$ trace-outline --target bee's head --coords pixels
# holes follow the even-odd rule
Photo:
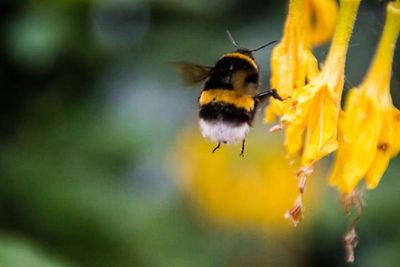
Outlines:
[[[236,50],[236,52],[247,56],[253,59],[254,59],[252,52],[254,51],[244,48],[238,48],[240,49]]]
[[[227,33],[233,45],[237,48],[236,52],[237,52],[250,57],[253,59],[254,59],[252,52],[255,52],[259,50],[277,42],[276,40],[270,42],[255,49],[250,50],[245,48],[240,48],[229,31],[228,29],[227,32]]]

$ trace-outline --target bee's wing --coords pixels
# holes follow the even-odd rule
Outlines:
[[[184,84],[190,86],[195,85],[203,81],[210,76],[213,67],[209,67],[185,62],[174,62],[173,65],[177,68],[181,75],[183,80]]]

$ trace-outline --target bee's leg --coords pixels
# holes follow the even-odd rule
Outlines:
[[[212,154],[213,153],[220,148],[221,144],[222,143],[218,143],[218,145],[212,150]]]
[[[268,97],[272,96],[272,97],[281,101],[285,100],[286,98],[285,99],[283,98],[278,94],[276,89],[272,89],[270,90],[264,91],[255,96],[254,99],[256,99],[259,103]]]
[[[243,138],[242,143],[240,155],[242,157],[244,157],[245,144],[246,140],[244,139]]]

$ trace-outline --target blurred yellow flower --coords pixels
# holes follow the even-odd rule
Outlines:
[[[276,227],[282,230],[291,228],[283,216],[287,208],[293,201],[297,194],[296,182],[293,178],[296,168],[288,163],[284,155],[284,150],[279,144],[279,136],[273,135],[271,139],[265,138],[265,133],[253,131],[248,141],[244,158],[238,156],[239,147],[231,146],[224,146],[214,154],[211,153],[212,146],[200,136],[197,128],[190,128],[183,131],[178,137],[170,156],[169,161],[178,177],[178,184],[189,197],[200,209],[204,215],[221,225],[237,225],[265,229]],[[315,190],[317,183],[313,182],[309,188],[310,192],[309,197],[306,201],[309,205],[313,206],[309,199],[315,199],[317,194],[321,190]]]
[[[337,20],[338,10],[337,0],[305,0],[305,5],[303,15],[306,19],[304,20],[306,25],[305,25],[308,32],[309,40],[312,46],[318,46],[330,41],[334,33]]]
[[[361,180],[365,177],[367,188],[372,189],[376,187],[388,165],[390,158],[394,157],[400,150],[400,111],[393,106],[390,94],[390,83],[394,50],[400,29],[400,1],[396,3],[390,2],[387,7],[387,16],[383,32],[373,61],[365,78],[358,88],[351,89],[347,97],[345,107],[345,114],[340,118],[339,129],[339,147],[336,157],[336,161],[330,179],[330,184],[338,187],[343,193],[350,194]]]
[[[288,13],[285,24],[283,36],[279,44],[274,47],[271,57],[271,73],[270,86],[277,90],[278,94],[284,98],[290,97],[295,89],[304,86],[307,80],[308,81],[318,73],[318,63],[311,51],[311,45],[318,45],[327,41],[331,38],[335,26],[337,14],[337,5],[335,0],[290,0]],[[285,113],[289,106],[287,101],[282,102],[271,98],[270,103],[265,112],[265,121],[268,123],[274,122],[277,116],[280,117]]]
[[[338,22],[330,49],[326,60],[320,73],[314,77],[306,86],[294,90],[290,101],[291,105],[286,114],[281,119],[282,123],[287,126],[285,145],[287,149],[289,156],[301,155],[301,166],[310,166],[323,157],[337,149],[337,127],[340,108],[340,103],[344,82],[344,70],[349,41],[353,28],[359,5],[360,0],[341,0]]]

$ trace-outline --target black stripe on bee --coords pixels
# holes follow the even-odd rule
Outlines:
[[[221,102],[211,103],[200,106],[199,117],[207,121],[221,121],[233,124],[238,124],[247,123],[251,125],[254,118],[255,113],[255,109],[248,111],[244,110],[246,109],[236,107],[235,105]]]

